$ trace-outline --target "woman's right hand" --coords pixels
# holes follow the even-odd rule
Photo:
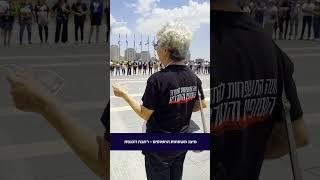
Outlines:
[[[123,96],[127,95],[128,92],[126,88],[117,83],[116,83],[112,85],[114,93],[115,96],[120,97],[125,97]]]

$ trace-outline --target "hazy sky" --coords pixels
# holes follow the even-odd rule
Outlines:
[[[191,48],[191,59],[200,58],[209,59],[210,55],[210,9],[209,0],[110,0],[111,22],[111,44],[118,44],[119,34],[120,32],[121,40],[121,48],[123,51],[126,47],[126,35],[127,33],[128,47],[133,47],[134,37],[134,33],[136,38],[136,46],[137,52],[140,52],[140,47],[139,45],[141,33],[143,33],[142,42],[143,46],[143,50],[147,50],[147,39],[149,34],[150,42],[150,52],[153,57],[153,48],[152,44],[155,34],[163,23],[177,19],[188,25],[193,32],[193,38]],[[122,50],[121,54],[124,54]]]

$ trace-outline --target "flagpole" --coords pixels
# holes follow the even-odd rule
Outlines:
[[[136,50],[135,45],[135,33],[134,36],[134,50]]]
[[[142,52],[142,33],[141,35],[140,48],[141,48],[140,55]]]
[[[118,60],[119,61],[120,61],[121,53],[121,46],[120,33],[119,34],[119,39],[118,43],[119,47]]]
[[[126,57],[127,62],[128,60],[128,46],[127,33],[126,36],[126,50],[125,51],[127,52]]]

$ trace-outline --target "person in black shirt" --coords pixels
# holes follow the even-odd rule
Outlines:
[[[148,64],[149,71],[149,75],[153,74],[152,73],[153,66],[153,62],[151,61],[149,61]]]
[[[290,17],[291,14],[290,14],[292,6],[288,0],[284,0],[281,4],[279,10],[279,36],[280,40],[283,39],[287,39],[287,34],[289,25]],[[284,28],[284,24],[285,26],[285,31]],[[283,35],[283,31],[284,29],[284,33]]]
[[[132,62],[130,61],[128,61],[127,64],[127,75],[131,75]]]
[[[137,70],[138,64],[136,61],[134,61],[133,66],[133,74],[136,75],[137,74]]]
[[[140,59],[138,62],[138,74],[141,75],[142,65],[142,61]]]
[[[308,144],[308,137],[306,128],[304,122],[302,109],[297,94],[295,83],[292,77],[294,70],[293,64],[287,55],[280,49],[266,32],[247,15],[243,13],[234,1],[230,0],[215,0],[211,7],[213,8],[211,29],[214,31],[211,37],[211,42],[213,49],[213,72],[211,98],[210,104],[212,109],[211,122],[211,127],[213,147],[211,158],[212,175],[214,180],[237,180],[241,179],[250,180],[258,180],[262,164],[264,159],[270,159],[282,157],[289,152],[286,139],[282,142],[280,138],[274,138],[273,134],[282,135],[286,133],[282,127],[284,120],[282,114],[283,106],[281,96],[284,89],[291,106],[290,112],[295,140],[298,147],[302,147]]]
[[[147,121],[146,128],[146,133],[187,133],[189,129],[190,120],[192,113],[200,110],[199,93],[201,97],[203,109],[207,107],[203,92],[201,80],[186,66],[184,62],[187,56],[191,40],[191,31],[184,25],[176,22],[164,25],[157,34],[158,43],[154,45],[160,60],[166,67],[162,70],[155,73],[148,78],[146,88],[142,100],[142,104],[139,103],[132,97],[128,93],[124,88],[116,84],[112,85],[115,96],[123,98],[142,119]],[[182,176],[183,166],[184,161],[187,151],[164,151],[160,152],[148,151],[141,151],[145,156],[145,163],[147,178],[149,180],[181,180]]]
[[[69,5],[67,2],[67,0],[58,0],[58,2],[53,6],[52,10],[55,11],[56,11],[56,26],[55,39],[55,43],[58,43],[60,39],[60,35],[61,29],[62,27],[61,41],[62,43],[66,43],[68,40],[68,22],[70,10],[71,10]]]
[[[143,75],[146,75],[147,63],[145,62],[143,62]]]
[[[86,17],[86,15],[88,11],[87,5],[86,4],[81,1],[83,0],[77,0],[76,3],[73,4],[71,9],[74,14],[74,18],[75,32],[75,41],[78,42],[78,32],[80,28],[81,39],[81,43],[83,43],[84,37],[83,33],[84,31],[84,25]]]

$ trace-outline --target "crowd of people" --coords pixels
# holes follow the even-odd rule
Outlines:
[[[122,61],[115,61],[111,60],[110,65],[110,72],[111,76],[115,76],[126,75],[128,76],[133,75],[150,75],[156,72],[160,71],[165,68],[165,65],[158,61],[147,61],[149,62],[138,60],[140,61],[126,61],[128,62]],[[185,61],[185,64],[197,74],[210,74],[210,62],[208,61],[199,62],[191,61]]]
[[[305,31],[306,27],[308,28],[307,35],[307,40],[320,40],[320,0],[257,0],[252,1],[241,1],[241,7],[242,11],[246,12],[271,35],[275,39],[283,40],[288,39],[288,40],[295,39],[303,40],[305,37]],[[314,38],[311,37],[311,31],[313,31]]]
[[[110,14],[109,5],[104,3],[103,0],[90,0],[90,4],[87,4],[81,0],[75,0],[75,2],[71,4],[66,0],[58,0],[51,8],[45,0],[39,0],[34,4],[29,0],[0,0],[0,28],[1,34],[0,38],[4,45],[9,45],[11,42],[12,33],[16,21],[19,27],[19,43],[23,45],[23,37],[25,29],[27,29],[28,43],[32,45],[32,26],[35,22],[38,26],[39,36],[41,43],[48,43],[50,17],[55,16],[55,29],[54,42],[57,43],[61,42],[66,44],[69,40],[68,35],[69,20],[72,15],[74,18],[74,39],[76,43],[84,43],[84,28],[87,17],[89,17],[91,26],[87,43],[91,43],[93,33],[96,32],[96,42],[99,42],[100,27],[102,23],[102,19],[106,18],[106,22],[107,27],[106,32],[106,37],[105,41],[108,41],[110,31],[109,24]],[[80,32],[80,38],[79,35],[79,30]]]

